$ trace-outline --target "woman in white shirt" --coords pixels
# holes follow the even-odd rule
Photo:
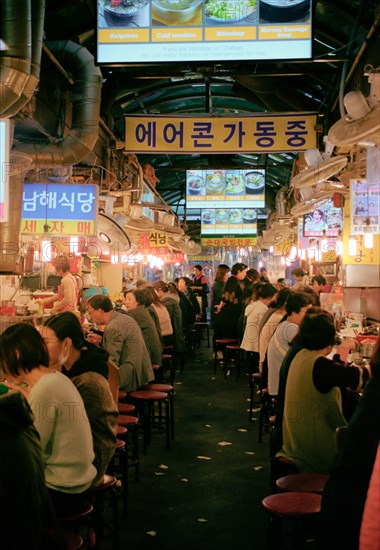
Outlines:
[[[293,292],[293,290],[289,288],[284,288],[279,291],[274,300],[270,305],[273,309],[271,315],[264,325],[260,332],[259,345],[259,371],[263,373],[263,366],[266,356],[269,342],[281,320],[282,320],[286,313],[285,304],[287,299]]]
[[[0,362],[1,376],[7,380],[8,387],[19,390],[28,400],[34,415],[34,424],[40,436],[42,456],[44,464],[45,481],[52,501],[59,517],[82,510],[87,504],[86,490],[91,486],[97,472],[93,465],[94,457],[93,443],[90,425],[82,398],[72,381],[60,372],[49,369],[49,355],[46,345],[39,332],[30,324],[20,323],[9,327],[0,335],[0,347],[2,351]]]
[[[279,372],[284,358],[290,347],[291,342],[298,333],[300,324],[307,310],[311,307],[312,303],[311,299],[308,294],[298,291],[294,291],[287,299],[285,306],[287,317],[283,322],[279,323],[274,333],[269,342],[267,352],[268,376],[268,391],[270,396],[277,396],[279,383]]]
[[[240,347],[248,352],[249,372],[256,372],[259,364],[259,331],[261,318],[268,309],[268,305],[276,294],[277,294],[278,290],[275,286],[269,283],[262,283],[264,284],[259,284],[255,287],[252,300],[247,306],[244,313],[246,320],[244,334]]]

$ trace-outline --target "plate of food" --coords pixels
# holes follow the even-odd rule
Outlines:
[[[220,171],[216,171],[207,174],[206,179],[206,193],[209,195],[221,195],[225,193],[225,189],[226,185],[224,175],[224,173]]]
[[[229,223],[234,224],[238,224],[243,222],[243,220],[242,211],[238,209],[230,209],[229,214]]]
[[[188,182],[188,191],[190,195],[201,195],[204,189],[204,185],[202,177],[198,176],[191,176]]]
[[[245,18],[253,13],[256,9],[257,4],[256,0],[206,0],[205,5],[205,15],[210,20],[219,23],[235,23]]]
[[[245,184],[244,180],[241,175],[235,172],[226,174],[226,194],[233,195],[244,194],[245,190]]]
[[[217,209],[216,212],[216,222],[220,224],[224,223],[228,223],[229,219],[229,213],[228,209]]]
[[[149,4],[149,0],[103,0],[103,8],[105,13],[118,18],[129,18],[134,16]]]
[[[215,223],[215,210],[211,209],[204,209],[202,213],[202,223],[208,224],[212,224]]]
[[[255,209],[244,209],[242,213],[244,223],[252,223],[257,218],[257,214]]]
[[[245,189],[247,194],[255,194],[264,192],[265,182],[265,176],[263,172],[255,171],[248,171],[245,176]]]

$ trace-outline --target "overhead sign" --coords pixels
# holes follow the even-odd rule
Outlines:
[[[21,234],[44,234],[46,227],[50,236],[75,235],[92,236],[96,234],[98,186],[94,184],[24,184],[22,207],[22,217]]]
[[[308,113],[259,114],[248,116],[219,116],[211,117],[173,116],[129,115],[125,118],[126,126],[126,150],[133,151],[137,154],[152,152],[166,154],[187,154],[196,153],[200,154],[255,153],[298,151],[315,148],[317,144],[316,135],[316,114]]]
[[[254,246],[257,242],[257,237],[253,236],[249,237],[249,236],[242,237],[230,236],[226,237],[222,236],[222,237],[215,236],[213,237],[201,237],[201,244],[204,246],[210,246],[214,247],[225,246],[244,247],[249,246]]]
[[[10,154],[10,119],[2,119],[0,122],[0,222],[8,221],[8,216],[9,206],[8,202],[9,198],[9,188]]]

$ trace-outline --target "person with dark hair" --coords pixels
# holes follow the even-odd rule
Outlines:
[[[120,388],[127,392],[131,392],[136,390],[145,384],[154,380],[154,375],[148,351],[145,344],[140,328],[134,319],[128,315],[123,314],[114,310],[113,305],[109,297],[100,295],[90,298],[88,305],[88,311],[93,321],[98,325],[105,325],[102,342],[104,348],[108,351],[110,358],[120,369]],[[91,339],[91,332],[87,337]]]
[[[223,288],[223,292],[221,302],[215,308],[215,315],[213,340],[224,338],[234,338],[239,339],[239,318],[244,306],[244,294],[242,284],[248,268],[246,264],[240,262],[233,265],[231,269],[231,275],[226,282]]]
[[[223,291],[223,287],[228,279],[228,275],[230,271],[230,267],[225,264],[219,264],[217,268],[215,273],[214,282],[212,286],[211,307],[210,318],[212,327],[214,325],[215,317],[215,307],[221,303]]]
[[[244,294],[247,304],[251,299],[254,286],[254,285],[260,282],[260,275],[258,271],[256,269],[252,268],[247,271],[245,279],[243,280],[244,290]]]
[[[259,325],[259,371],[263,373],[263,366],[266,359],[267,351],[270,340],[274,333],[278,325],[283,319],[286,314],[285,304],[289,296],[293,291],[289,288],[285,288],[278,291],[278,292],[270,303],[267,311],[263,316],[267,319],[263,326]]]
[[[18,549],[39,550],[54,547],[45,545],[46,530],[51,524],[49,495],[45,484],[44,466],[42,458],[39,434],[33,424],[33,415],[26,399],[17,391],[9,391],[0,397],[0,515],[2,528],[1,533],[1,546],[5,549]]]
[[[368,369],[364,367],[348,367],[343,363],[326,358],[332,351],[335,344],[336,334],[333,317],[327,312],[305,315],[296,341],[302,348],[291,362],[286,383],[283,422],[283,441],[282,448],[275,456],[290,459],[301,472],[315,472],[329,474],[337,452],[336,429],[347,424],[342,411],[342,399],[340,387],[348,387],[354,390],[361,390],[369,377]]]
[[[200,265],[195,265],[193,269],[194,273],[191,288],[196,296],[200,297],[202,318],[203,322],[207,320],[207,314],[208,300],[207,296],[209,291],[208,286],[208,279],[203,273],[203,267]]]
[[[144,278],[141,278],[136,281],[136,287],[138,290],[142,290],[146,288],[149,284],[148,280]],[[125,290],[127,290],[126,288]]]
[[[166,307],[160,301],[157,294],[151,286],[143,289],[144,301],[145,306],[155,322],[156,327],[162,341],[162,343],[167,345],[172,344],[173,338],[173,329],[169,313]]]
[[[332,284],[328,285],[326,279],[321,275],[314,275],[311,282],[314,289],[318,294],[331,292],[332,288]]]
[[[45,343],[41,335],[33,326],[26,323],[20,323],[8,327],[0,336],[0,373],[9,382],[8,386],[17,389],[26,397],[34,415],[34,424],[40,437],[46,485],[58,516],[66,515],[68,510],[73,513],[84,508],[87,503],[87,492],[97,473],[93,463],[94,459],[93,442],[90,426],[82,398],[74,385],[65,375],[49,368],[49,354]]]
[[[157,331],[155,323],[146,308],[144,303],[145,301],[143,290],[129,290],[124,292],[124,305],[129,315],[136,321],[140,328],[143,336],[146,347],[147,347],[152,364],[161,365],[162,361],[163,344]]]
[[[263,267],[260,268],[260,282],[265,283],[270,283],[270,281],[268,277],[267,268],[263,266]]]
[[[306,275],[305,271],[301,268],[296,268],[291,271],[291,276],[295,279],[296,283],[292,286],[293,290],[299,290],[300,286],[304,286],[307,284]]]
[[[249,369],[251,373],[256,372],[259,366],[259,327],[261,318],[267,310],[269,304],[278,291],[276,287],[269,283],[259,283],[255,290],[254,299],[247,306],[244,313],[246,318],[244,334],[240,347],[248,352]]]
[[[294,292],[288,295],[285,305],[286,319],[282,322],[278,324],[269,342],[267,350],[268,382],[268,387],[269,395],[276,396],[278,392],[279,374],[282,362],[290,346],[293,339],[298,332],[300,324],[306,312],[311,306],[311,300],[307,294],[300,292]]]
[[[118,422],[118,409],[111,392],[108,382],[108,353],[104,350],[85,340],[81,325],[76,315],[70,312],[64,312],[50,317],[44,323],[41,333],[48,349],[51,368],[57,368],[73,382],[82,397],[91,428],[95,456],[94,465],[97,471],[97,475],[93,481],[93,485],[101,484],[109,463],[114,455]]]
[[[160,301],[168,310],[173,331],[172,336],[170,340],[164,337],[165,344],[172,344],[176,353],[182,355],[186,350],[186,346],[183,331],[182,314],[180,306],[180,299],[174,283],[173,286],[175,288],[170,288],[164,281],[160,280],[153,282],[152,286]]]
[[[308,285],[304,285],[306,286],[299,286],[297,289],[298,292],[300,292],[304,293],[308,295],[311,301],[311,304],[316,307],[320,307],[321,305],[319,295],[317,291],[312,287]],[[294,287],[291,288],[294,290]]]
[[[380,337],[378,337],[375,346],[369,365],[371,376],[364,388],[363,394],[359,401],[346,429],[337,455],[330,472],[330,476],[323,493],[320,519],[319,542],[321,550],[330,550],[340,548],[347,550],[357,550],[359,546],[359,536],[362,517],[371,476],[373,469],[380,440]],[[356,376],[351,385],[354,389],[359,386],[361,375],[356,372],[361,371],[364,382],[367,378],[366,367],[349,367],[342,370],[347,371],[346,376],[354,370]]]
[[[197,318],[200,318],[201,310],[199,303],[191,287],[191,280],[187,277],[179,277],[177,284],[178,293],[180,297],[180,304],[183,317],[183,326],[185,331],[188,332],[192,330],[195,322]]]
[[[69,311],[78,311],[78,287],[76,279],[70,272],[70,259],[66,256],[56,256],[51,262],[51,263],[55,269],[57,275],[61,277],[61,281],[58,287],[57,293],[49,297],[36,300],[37,303],[45,304],[54,303],[49,313],[54,314],[58,312]]]

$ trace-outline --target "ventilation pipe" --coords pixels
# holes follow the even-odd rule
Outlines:
[[[4,49],[0,51],[0,117],[5,118],[3,114],[15,104],[22,95],[28,83],[31,72],[31,0],[20,0],[18,3],[13,0],[3,0],[0,3],[0,35],[4,44]]]
[[[71,41],[55,41],[46,43],[49,49],[66,71],[71,73],[74,82],[72,90],[72,124],[70,134],[57,143],[46,142],[45,144],[18,144],[14,147],[14,151],[32,155],[36,160],[39,167],[71,165],[81,162],[93,149],[97,140],[99,131],[100,106],[101,100],[102,73],[95,65],[93,56],[86,48]]]
[[[0,52],[0,115],[18,100],[22,93],[25,87],[29,77],[31,68],[31,0],[22,0],[17,3],[11,0],[3,0],[0,4],[0,35],[2,39],[3,46]],[[20,11],[25,15],[20,18]]]

